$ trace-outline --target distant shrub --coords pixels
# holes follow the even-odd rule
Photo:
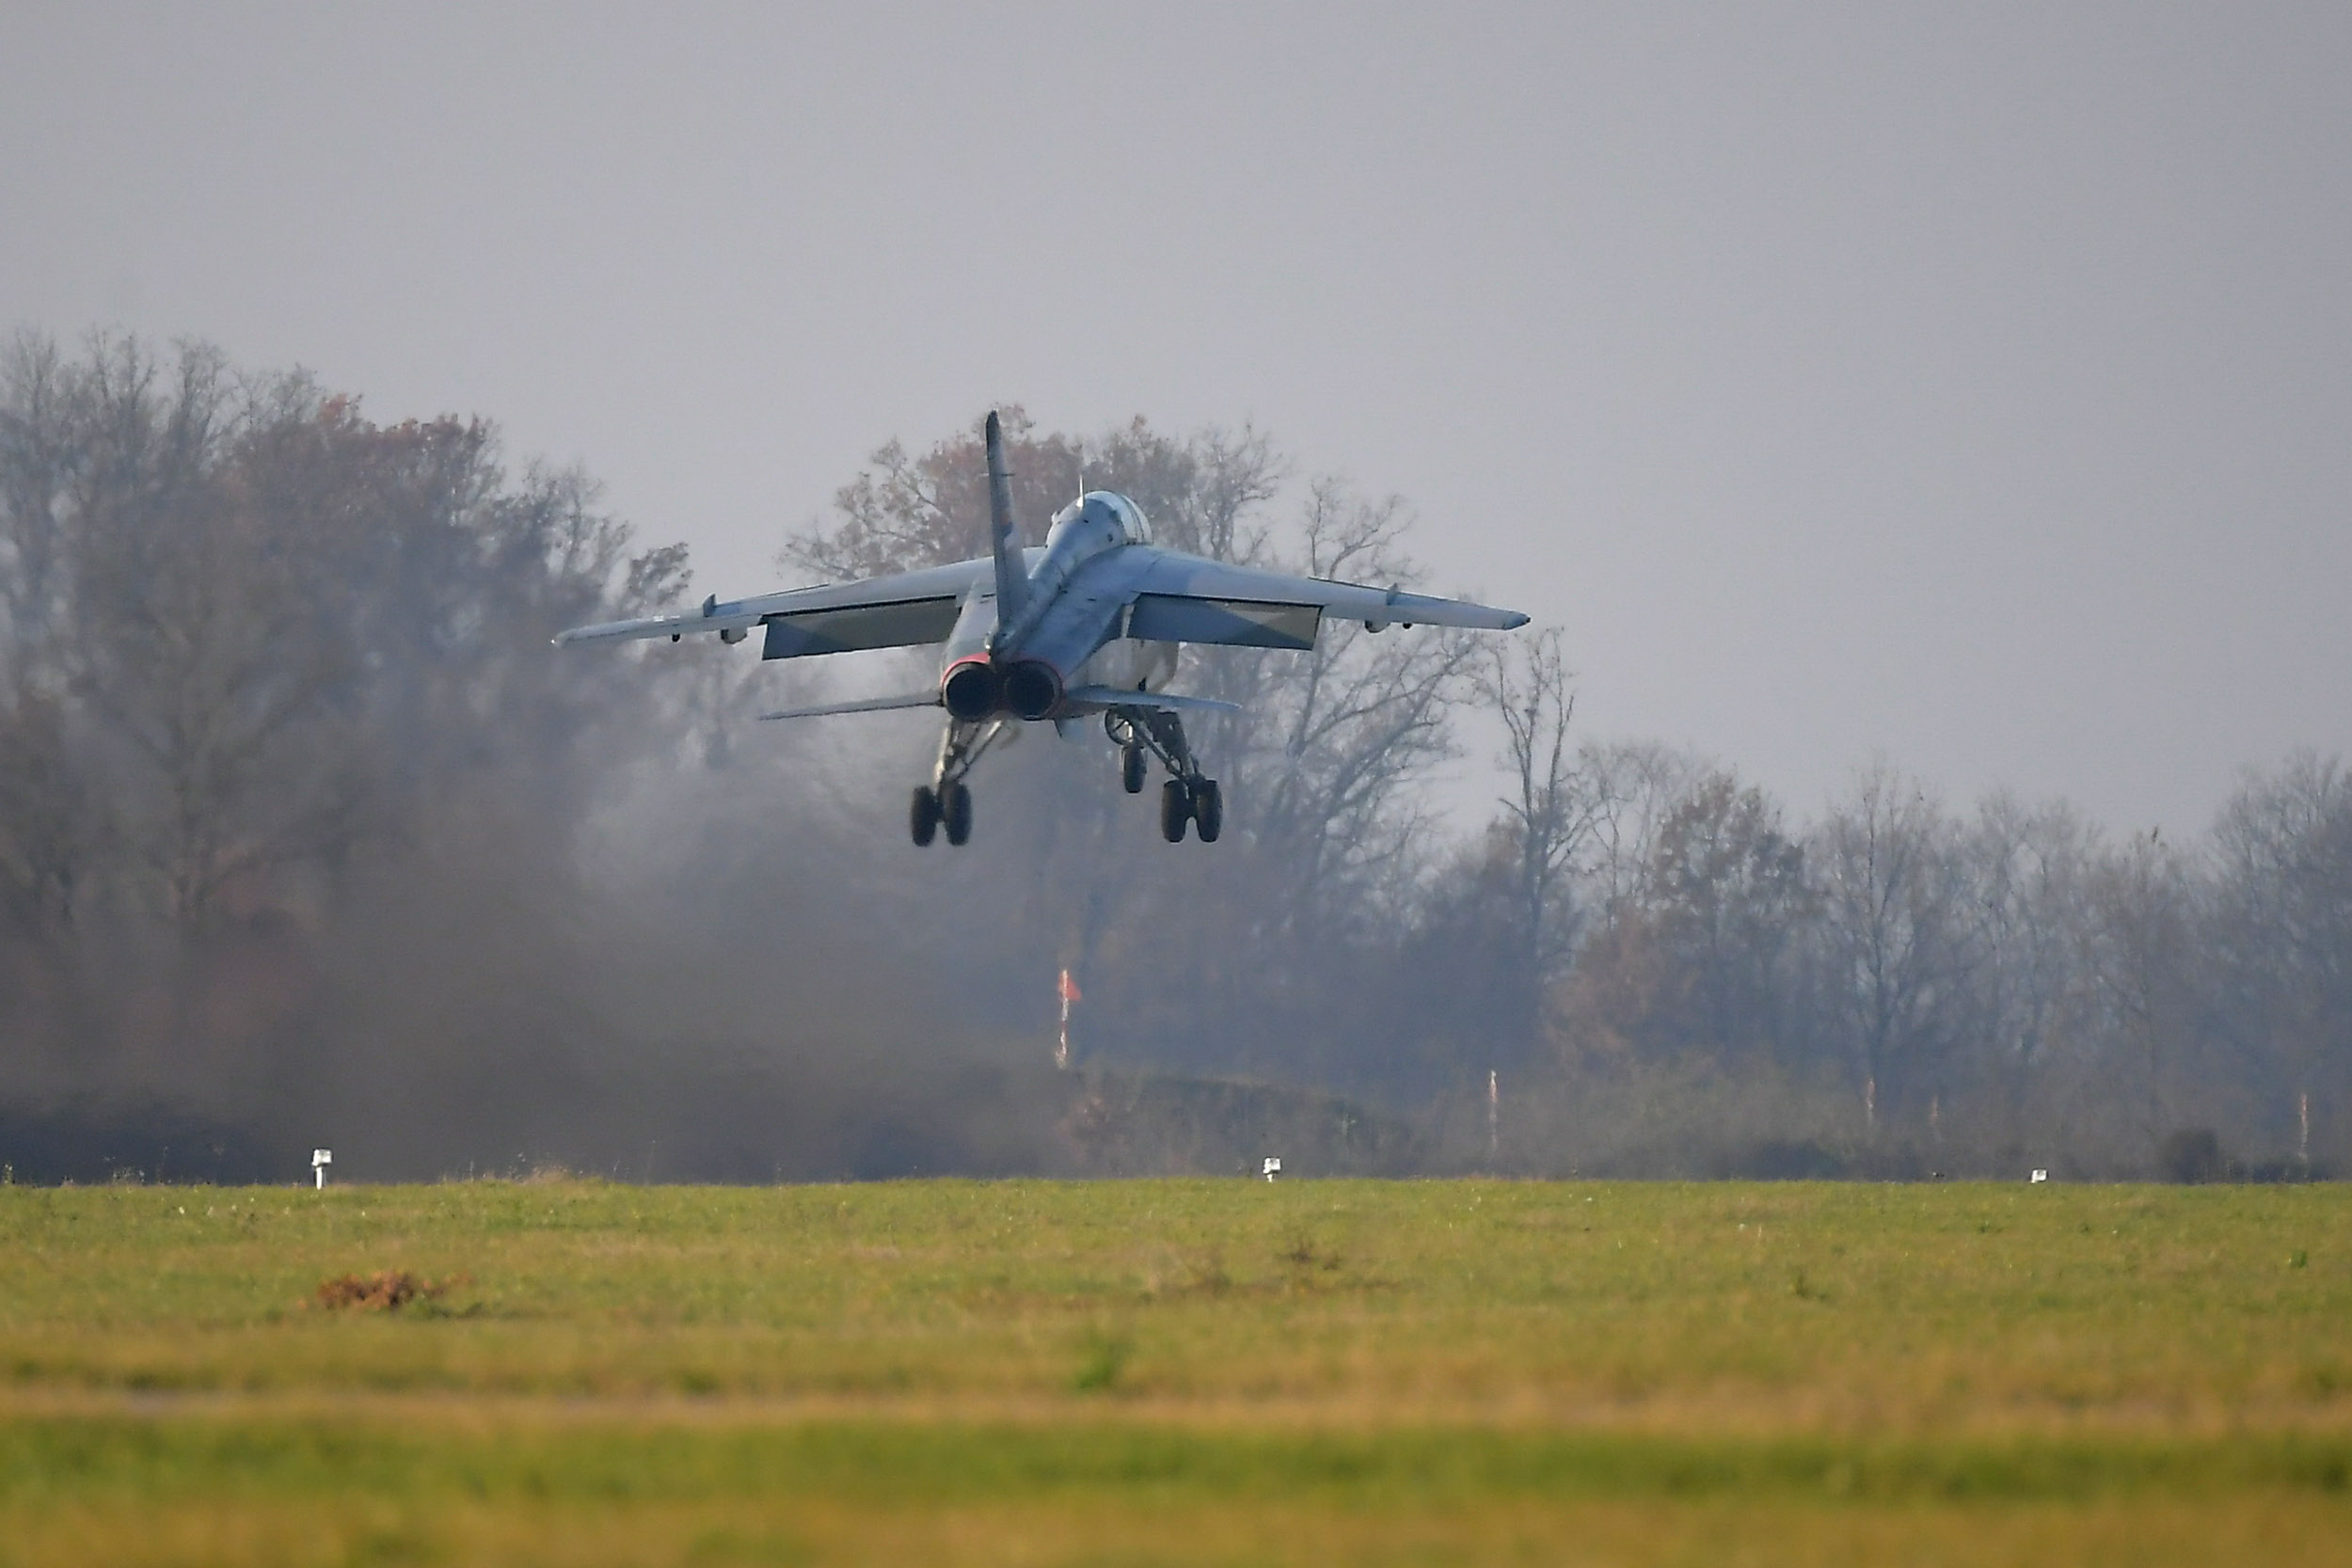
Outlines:
[[[117,1101],[85,1097],[59,1103],[0,1100],[0,1147],[11,1183],[137,1184],[197,1181],[233,1184],[301,1179],[304,1171],[278,1147],[253,1130],[211,1119],[183,1105],[162,1100]]]
[[[395,1311],[413,1302],[430,1301],[470,1280],[462,1275],[436,1281],[405,1271],[379,1271],[372,1275],[348,1275],[321,1281],[309,1304],[322,1308]]]
[[[1716,1178],[1772,1180],[1834,1180],[1850,1175],[1848,1160],[1817,1141],[1765,1139],[1728,1150],[1710,1162],[1708,1174]]]
[[[2166,1135],[2158,1144],[2156,1155],[2157,1171],[2165,1180],[2191,1184],[2221,1180],[2229,1173],[2217,1133],[2211,1129],[2179,1129]]]

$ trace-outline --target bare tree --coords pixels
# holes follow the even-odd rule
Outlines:
[[[1700,775],[1662,816],[1642,894],[1581,950],[1564,1006],[1566,1053],[1574,1059],[1699,1056],[1726,1065],[1772,1063],[1798,1045],[1800,959],[1814,914],[1815,894],[1806,879],[1804,850],[1784,831],[1779,808],[1762,793],[1720,769]]]
[[[2104,1008],[2105,1056],[2098,1091],[2107,1103],[2085,1108],[2093,1124],[2121,1125],[2147,1150],[2158,1137],[2181,1127],[2194,1097],[2191,1087],[2200,1043],[2199,890],[2187,859],[2153,832],[2135,835],[2102,858],[2090,874],[2094,927],[2086,952],[2086,970]]]
[[[914,455],[896,438],[872,454],[869,467],[835,494],[832,525],[812,524],[787,541],[779,563],[832,579],[853,579],[987,554],[988,502],[984,454],[977,425]],[[1028,520],[1031,532],[1077,493],[1082,457],[1075,442],[1060,435],[1039,435],[1025,409],[1013,404],[1001,411],[1017,516]]]
[[[1612,927],[1621,916],[1638,910],[1651,894],[1660,833],[1671,814],[1711,769],[1695,757],[1654,743],[1586,741],[1580,749],[1579,769],[1589,782],[1596,808],[1579,870],[1586,910]]]
[[[1944,815],[1918,784],[1880,764],[1860,776],[1851,798],[1832,813],[1819,833],[1824,929],[1844,1012],[1852,1030],[1864,1094],[1874,1115],[1937,1089],[1937,1074],[1960,1040],[1963,990],[1975,960],[1965,923],[1963,869]]]
[[[1527,957],[1532,974],[1547,974],[1573,949],[1576,913],[1569,905],[1570,873],[1606,807],[1601,792],[1568,742],[1576,698],[1556,628],[1546,628],[1525,641],[1492,644],[1482,681],[1483,692],[1502,717],[1507,739],[1505,758],[1514,790],[1501,802],[1518,849],[1517,894],[1528,943]]]
[[[2352,1088],[2352,784],[2338,760],[2299,752],[2270,775],[2249,777],[2226,806],[2215,830],[2218,874],[2206,945],[2214,958],[2219,1022],[2235,1077],[2259,1085],[2257,1122],[2276,1145],[2304,1145],[2304,1123],[2314,1111],[2321,1147],[2342,1148]]]
[[[2051,1107],[2036,1102],[2054,1068],[2082,1063],[2096,1045],[2095,1005],[2084,982],[2085,949],[2092,925],[2090,873],[2100,848],[2096,833],[2064,803],[2030,807],[2007,792],[1996,792],[1982,802],[1963,844],[1969,942],[1978,958],[1970,989],[1972,1030],[1988,1090],[2000,1096],[1999,1115],[2013,1136],[2046,1120]]]
[[[36,930],[72,923],[79,890],[100,850],[104,826],[102,803],[88,786],[68,730],[72,715],[67,703],[20,677],[0,714],[0,876],[6,905],[23,927]]]
[[[1336,912],[1328,894],[1344,885],[1352,909],[1374,888],[1407,870],[1407,853],[1423,823],[1408,787],[1457,752],[1452,725],[1454,707],[1473,690],[1479,644],[1473,635],[1448,628],[1422,628],[1379,641],[1367,626],[1327,625],[1314,651],[1231,663],[1210,689],[1248,710],[1230,751],[1233,800],[1248,802],[1250,830],[1283,850],[1295,914],[1325,919]],[[1399,499],[1365,501],[1335,479],[1311,484],[1303,522],[1303,570],[1313,576],[1414,584],[1421,573],[1401,549],[1411,520]]]
[[[190,930],[207,926],[232,887],[255,897],[279,869],[330,864],[402,812],[394,800],[481,768],[480,723],[494,694],[533,685],[537,696],[497,717],[506,726],[548,721],[552,681],[589,688],[583,671],[549,676],[544,637],[614,597],[625,603],[678,591],[682,549],[625,560],[626,531],[593,511],[593,490],[578,476],[533,474],[508,491],[486,426],[448,420],[378,428],[303,377],[235,375],[216,350],[190,343],[163,357],[134,339],[97,338],[73,360],[35,338],[15,344],[0,383],[0,598],[8,610],[10,701],[0,718],[0,788],[11,804],[0,848],[24,907],[61,916],[107,888]],[[563,708],[575,730],[585,705]]]
[[[1531,1048],[1540,1033],[1542,999],[1549,985],[1564,973],[1577,942],[1581,914],[1576,904],[1577,872],[1595,831],[1611,808],[1605,777],[1593,768],[1591,752],[1570,746],[1575,695],[1557,628],[1547,628],[1526,640],[1489,643],[1482,658],[1478,694],[1499,713],[1504,725],[1506,744],[1502,759],[1511,791],[1502,799],[1497,850],[1508,862],[1511,908],[1508,941],[1511,950],[1502,986],[1508,993],[1509,1033]]]
[[[0,356],[0,545],[6,551],[5,570],[0,570],[0,605],[6,609],[6,658],[10,674],[21,680],[42,681],[54,673],[38,667],[53,649],[50,633],[66,600],[68,584],[62,558],[66,527],[60,515],[75,487],[75,470],[84,454],[74,414],[76,381],[54,341],[22,331]]]

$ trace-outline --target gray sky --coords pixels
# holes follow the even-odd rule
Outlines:
[[[889,436],[928,442],[1003,398],[1080,431],[1142,413],[1168,428],[1255,419],[1306,464],[1414,500],[1435,577],[1565,626],[1593,731],[1701,746],[1811,812],[1876,752],[1966,799],[1995,782],[2072,798],[2120,827],[2201,828],[2243,766],[2352,740],[2352,7],[2169,6],[920,8],[102,7],[11,4],[0,23],[0,324],[207,336],[248,365],[305,364],[386,419],[452,410],[497,417],[516,453],[583,460],[649,537],[691,540],[702,585],[730,594],[771,586],[772,551]]]

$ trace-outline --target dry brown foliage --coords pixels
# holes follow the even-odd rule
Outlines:
[[[435,1300],[454,1287],[472,1283],[469,1275],[455,1275],[437,1281],[402,1270],[389,1270],[364,1276],[355,1274],[322,1280],[307,1306],[331,1309],[394,1311],[412,1302]]]

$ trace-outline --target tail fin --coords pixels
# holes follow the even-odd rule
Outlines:
[[[1028,600],[1030,584],[1013,520],[1009,470],[1005,463],[999,415],[992,410],[986,420],[985,433],[991,512],[991,540],[996,588],[996,615],[998,634],[1018,620]]]

